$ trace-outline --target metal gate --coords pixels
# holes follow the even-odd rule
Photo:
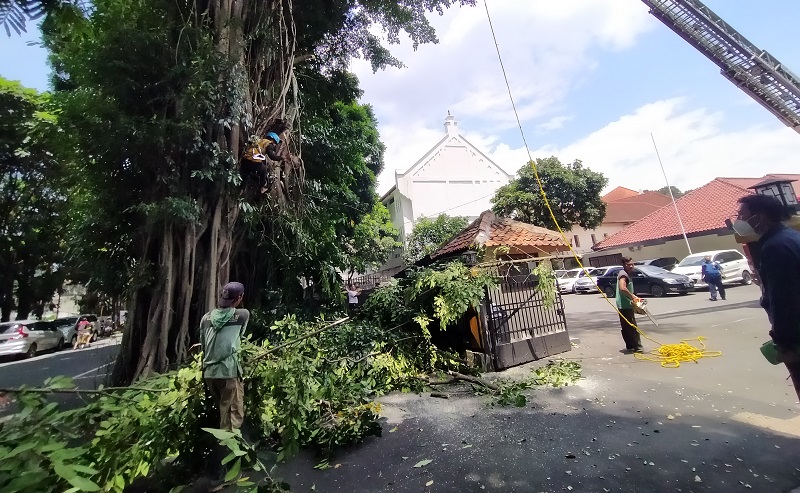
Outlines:
[[[487,290],[483,306],[483,314],[482,318],[485,322],[488,351],[492,357],[495,370],[500,370],[553,355],[569,351],[571,347],[561,295],[556,291],[556,299],[552,306],[547,306],[541,294],[535,289],[539,278],[529,275],[503,277],[498,287]]]

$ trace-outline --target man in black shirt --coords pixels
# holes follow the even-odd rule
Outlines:
[[[761,305],[766,310],[771,326],[770,334],[778,350],[779,357],[787,367],[799,399],[800,397],[800,233],[785,226],[781,221],[787,217],[787,210],[779,200],[771,196],[757,194],[743,197],[739,200],[740,206],[737,220],[733,224],[734,230],[741,236],[759,236],[757,243],[760,261],[757,267],[763,290]]]

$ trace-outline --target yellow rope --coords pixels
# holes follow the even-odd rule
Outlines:
[[[700,359],[721,356],[721,351],[711,351],[707,350],[704,342],[706,338],[702,336],[691,339],[684,339],[676,344],[663,344],[650,337],[635,324],[630,322],[618,309],[615,302],[611,301],[601,289],[601,294],[607,303],[630,325],[642,336],[659,346],[647,354],[636,353],[635,357],[640,360],[660,363],[663,368],[678,368],[682,362],[696,362]],[[488,6],[488,0],[484,0],[487,18],[511,103],[526,152],[539,188],[540,193],[551,218],[563,240],[569,249],[577,263],[588,277],[588,273],[557,220],[548,199],[538,172],[535,161],[532,156],[526,139],[512,93],[493,26]],[[700,347],[693,346],[686,341],[698,340]]]
[[[686,339],[682,339],[678,344],[661,344],[651,338],[645,334],[637,327],[637,331],[647,339],[659,345],[659,347],[646,354],[638,353],[634,355],[636,359],[647,361],[656,362],[660,363],[662,367],[669,368],[676,368],[680,366],[681,362],[696,362],[700,359],[705,358],[721,356],[722,351],[713,351],[707,350],[704,342],[706,338],[702,336],[696,338]],[[699,347],[689,344],[689,341],[699,341]]]

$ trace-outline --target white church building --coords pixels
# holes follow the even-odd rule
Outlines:
[[[395,184],[380,199],[388,209],[393,223],[400,232],[401,243],[410,234],[416,221],[423,217],[434,218],[444,213],[450,216],[465,216],[472,220],[491,207],[491,200],[498,189],[514,178],[459,134],[456,119],[449,112],[445,122],[445,136],[404,172],[395,171]],[[402,250],[394,252],[383,270],[396,268],[402,265]]]

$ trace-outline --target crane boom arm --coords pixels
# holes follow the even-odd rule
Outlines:
[[[650,13],[721,68],[721,74],[768,110],[786,125],[800,133],[800,79],[766,51],[760,50],[699,0],[642,0],[650,9]]]

